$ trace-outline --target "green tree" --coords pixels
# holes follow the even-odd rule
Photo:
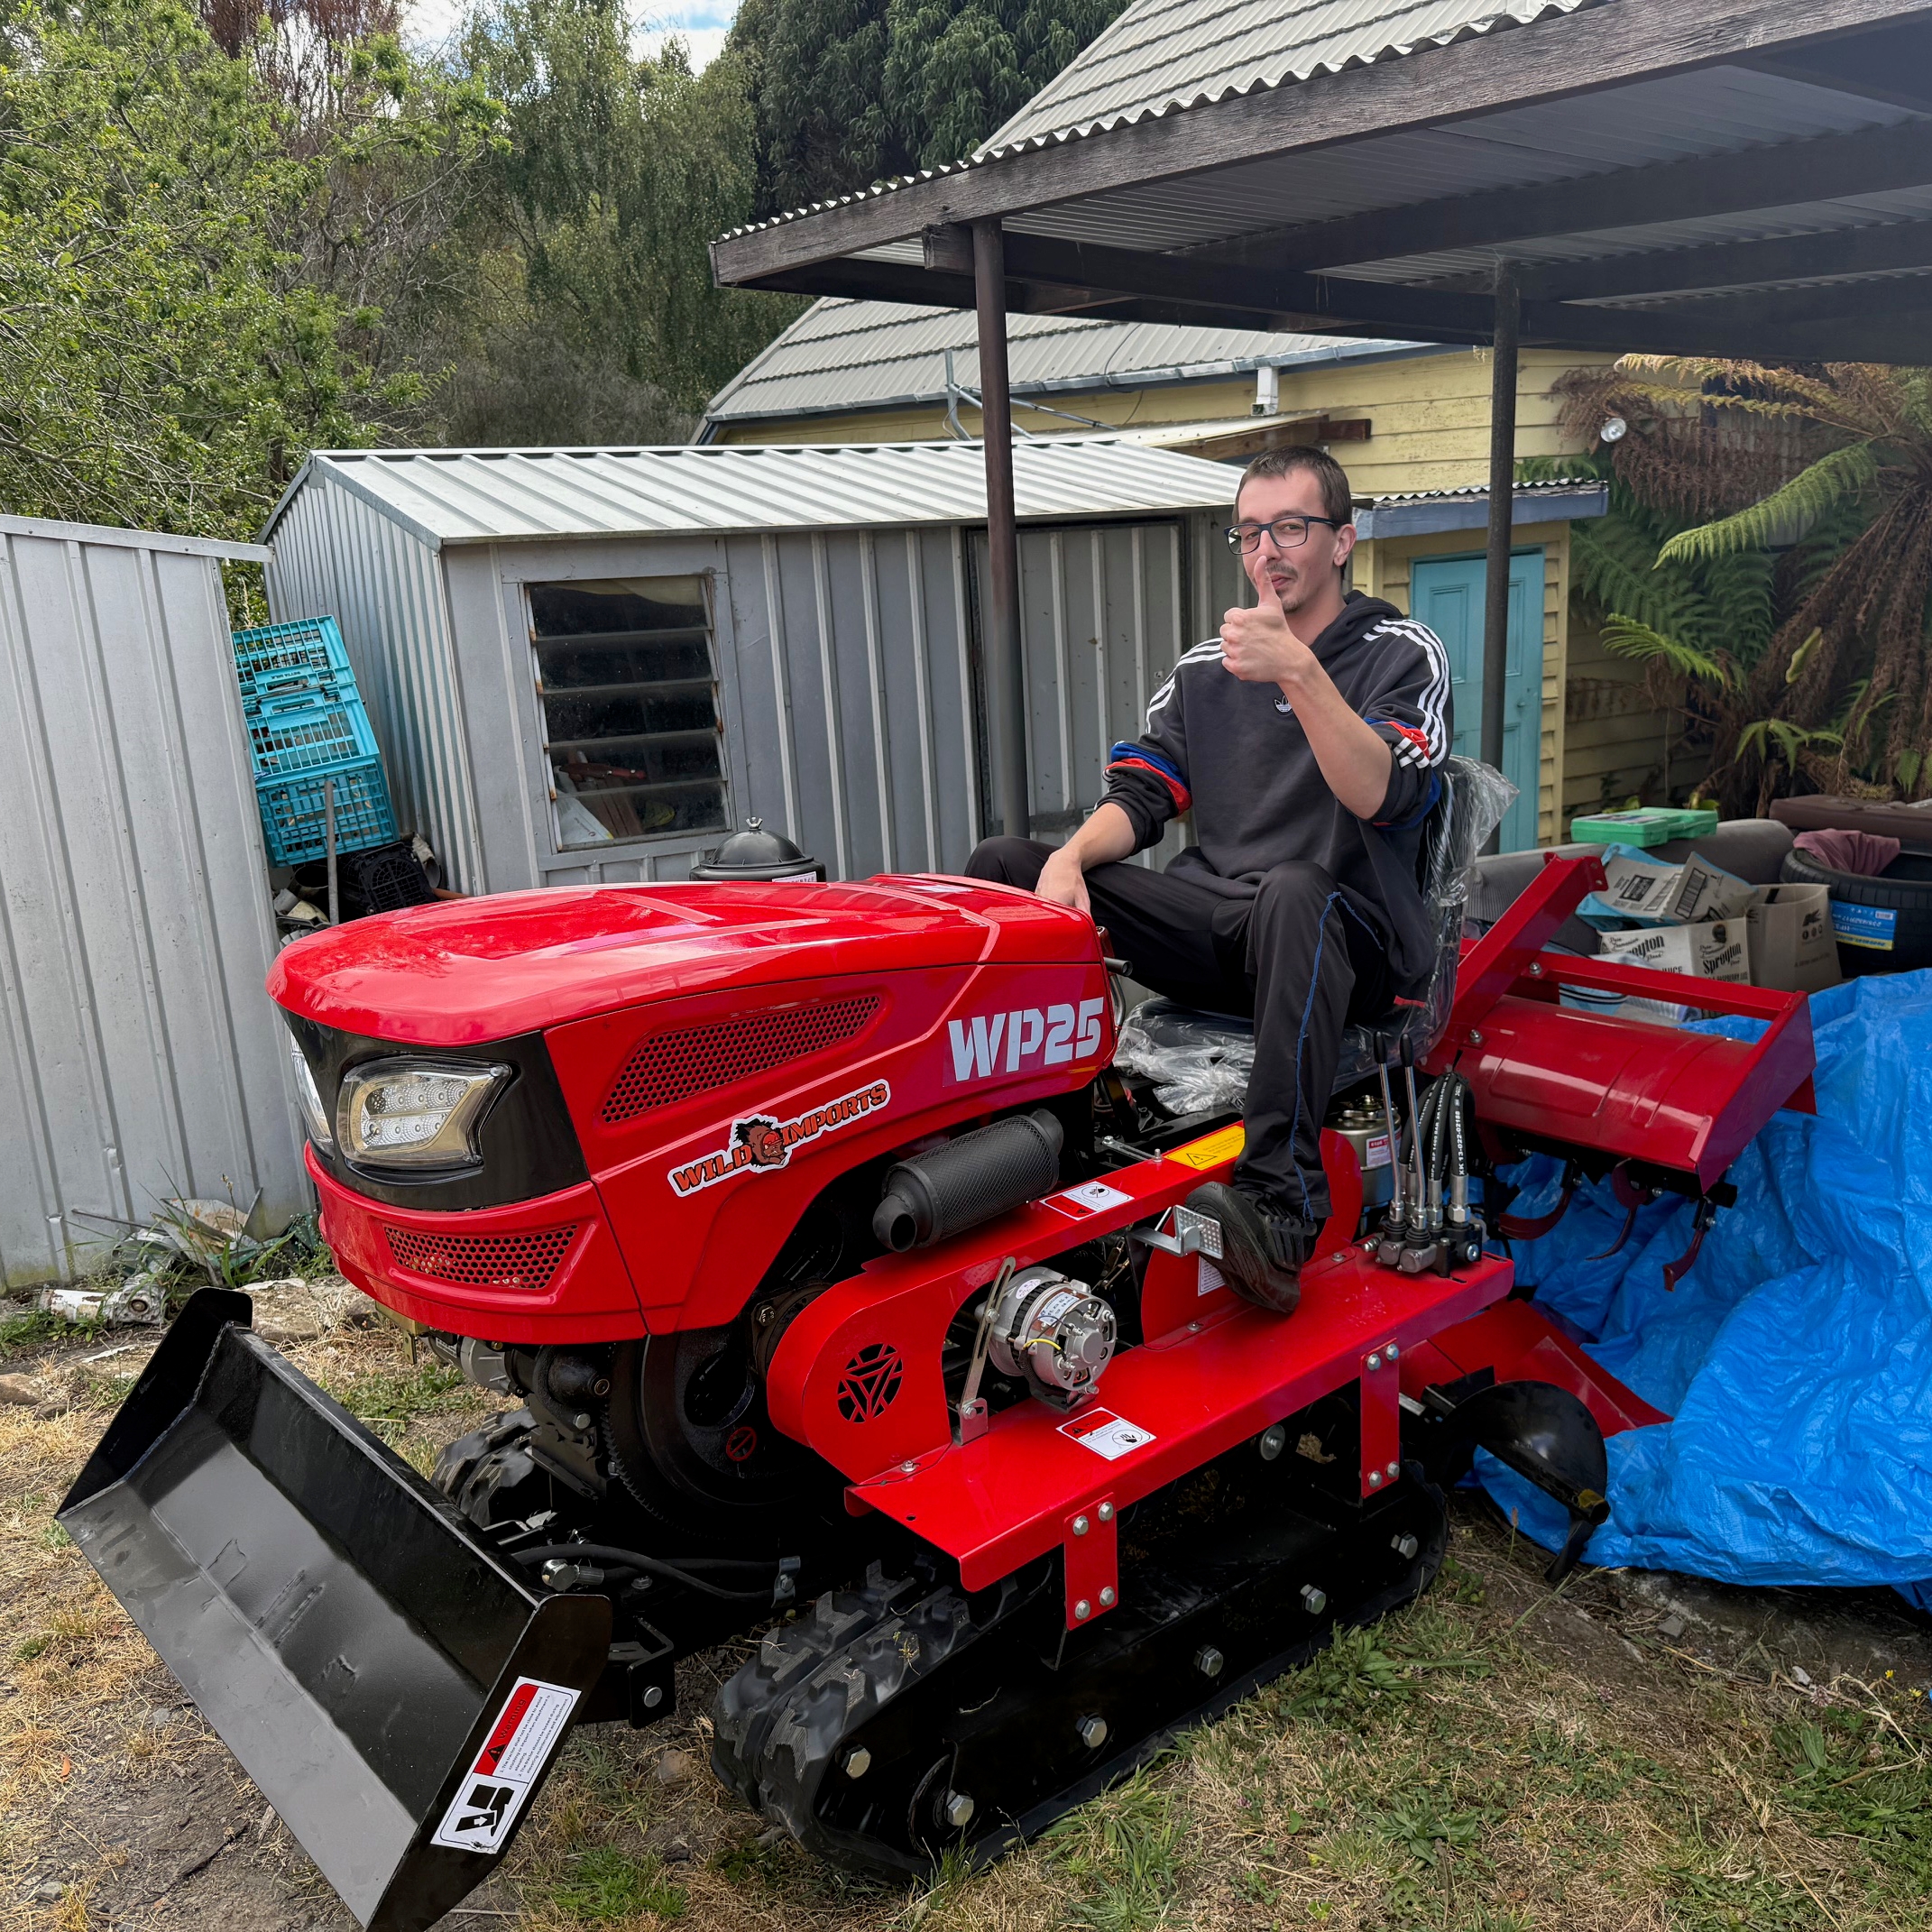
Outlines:
[[[743,0],[728,44],[744,63],[755,112],[759,167],[757,211],[761,216],[861,189],[875,180],[962,159],[1038,91],[1122,11],[1127,0]]]
[[[170,0],[85,0],[69,8],[11,0],[0,13],[0,501],[12,511],[227,535],[249,533],[308,447],[367,442],[417,407],[423,385],[409,370],[381,371],[374,350],[381,313],[327,287],[299,246],[331,183],[435,151],[474,156],[488,141],[486,101],[472,87],[422,83],[391,41],[361,49],[344,72],[342,109],[325,140],[299,143],[289,107],[263,87],[251,60],[225,54],[191,12]]]
[[[675,41],[656,60],[633,60],[622,0],[511,0],[472,20],[465,55],[476,81],[505,104],[509,143],[492,162],[492,266],[474,343],[499,378],[499,418],[531,422],[544,419],[535,397],[576,398],[572,409],[613,408],[625,422],[682,424],[799,309],[795,299],[713,287],[707,242],[750,216],[756,178],[752,116],[742,60],[728,52],[697,76]],[[456,379],[457,413],[476,414],[476,371]],[[608,428],[585,439],[616,440]]]
[[[1125,0],[891,0],[885,84],[886,109],[914,166],[932,169],[963,158],[1015,114],[1123,10]]]

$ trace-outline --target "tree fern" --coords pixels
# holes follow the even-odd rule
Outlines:
[[[1700,649],[1626,616],[1613,613],[1604,619],[1600,638],[1605,649],[1615,655],[1643,662],[1661,661],[1681,676],[1727,689],[1735,682],[1735,667],[1725,656]]]
[[[1836,449],[1817,459],[1784,486],[1743,511],[1671,537],[1660,549],[1659,562],[1691,562],[1733,552],[1764,549],[1798,541],[1832,511],[1867,493],[1876,483],[1881,466],[1875,448],[1869,441]]]

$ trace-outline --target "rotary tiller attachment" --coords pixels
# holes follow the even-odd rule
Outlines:
[[[611,1608],[603,1597],[540,1595],[528,1587],[402,1460],[250,1332],[247,1296],[206,1289],[179,1315],[60,1511],[58,1519],[363,1926],[404,1932],[430,1926],[482,1881],[501,1855],[609,1651]]]

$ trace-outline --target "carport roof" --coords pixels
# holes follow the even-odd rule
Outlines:
[[[730,446],[609,448],[317,452],[306,464],[263,528],[265,543],[299,491],[330,483],[349,491],[430,545],[548,538],[981,522],[987,518],[983,450],[978,441],[835,446]],[[1022,520],[1127,516],[1226,505],[1235,480],[1227,466],[1109,437],[1059,437],[1020,444],[1013,452],[1017,514]]]
[[[1896,0],[1139,0],[975,157],[733,235],[713,244],[721,282],[959,307],[971,305],[970,221],[1003,221],[1008,311],[1469,342],[1487,340],[1494,320],[1488,289],[1499,259],[1519,269],[1524,344],[1800,360],[1925,361],[1932,289],[1932,7]]]

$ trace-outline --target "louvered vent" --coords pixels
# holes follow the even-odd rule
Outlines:
[[[618,1076],[601,1111],[604,1124],[614,1125],[704,1091],[731,1084],[851,1039],[865,1028],[880,1007],[880,995],[868,994],[844,999],[754,1012],[745,1016],[652,1035],[639,1043]]]
[[[546,1290],[579,1230],[575,1225],[498,1236],[432,1235],[385,1224],[384,1234],[396,1262],[407,1271],[454,1284],[535,1293]]]

